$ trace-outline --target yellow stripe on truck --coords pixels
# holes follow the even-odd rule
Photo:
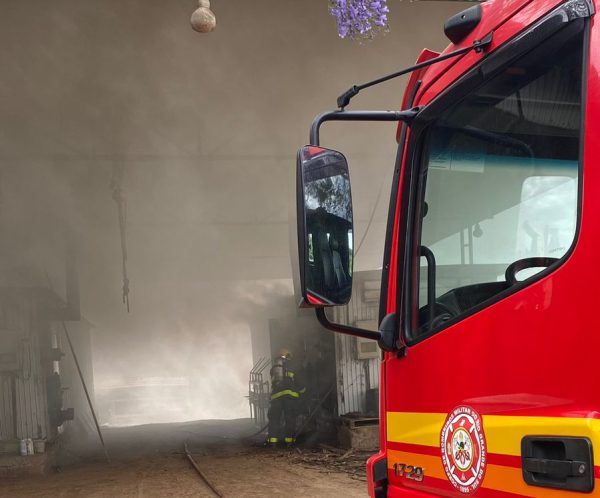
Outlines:
[[[587,437],[591,439],[593,446],[600,449],[600,420],[588,418],[560,417],[536,417],[484,415],[482,419],[487,445],[487,451],[491,453],[521,456],[521,439],[525,436],[570,436]],[[387,412],[387,437],[388,441],[437,447],[440,447],[440,433],[447,416],[443,413]]]
[[[521,456],[521,439],[525,436],[574,436],[590,438],[595,448],[600,448],[600,419],[561,417],[534,417],[512,416],[497,416],[483,416],[483,426],[486,437],[489,453],[505,454],[517,456]]]
[[[422,413],[400,412],[387,412],[387,437],[388,441],[439,447],[440,443],[440,432],[447,416],[445,413]]]

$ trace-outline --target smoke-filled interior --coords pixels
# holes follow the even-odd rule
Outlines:
[[[94,427],[64,330],[70,331],[102,426],[114,426],[207,419],[249,418],[248,381],[252,366],[282,346],[294,348],[306,365],[335,361],[333,340],[308,311],[297,311],[292,282],[293,229],[296,149],[307,142],[309,125],[316,113],[335,108],[335,97],[352,85],[409,65],[422,47],[444,48],[443,21],[461,8],[448,2],[431,9],[424,3],[396,2],[393,6],[393,30],[364,44],[339,39],[325,1],[212,1],[218,24],[216,31],[203,36],[191,30],[188,20],[196,1],[94,1],[58,0],[54,2],[6,0],[1,7],[0,34],[0,289],[1,295],[0,378],[8,412],[31,397],[38,413],[49,409],[66,422],[94,435]],[[380,270],[396,145],[394,124],[339,124],[324,125],[321,145],[341,150],[349,159],[354,201],[356,273]],[[396,80],[358,95],[352,108],[395,109],[400,105],[404,80]],[[53,429],[31,419],[21,422],[0,423],[0,438],[50,437]],[[67,390],[58,409],[47,394],[44,408],[35,389],[56,389],[48,379],[58,374]],[[330,362],[325,378],[312,380],[324,394],[336,378],[336,365]],[[34,387],[25,387],[30,375],[38,376]],[[330,404],[337,410],[339,392]],[[13,388],[24,398],[10,397]]]

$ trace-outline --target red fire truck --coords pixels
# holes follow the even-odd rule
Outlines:
[[[442,54],[424,50],[414,67],[350,89],[338,99],[338,110],[318,115],[311,128],[310,143],[298,152],[298,244],[302,305],[315,308],[319,321],[330,330],[378,340],[382,351],[380,390],[381,449],[368,462],[369,496],[409,497],[474,495],[482,497],[600,495],[600,463],[596,465],[593,452],[600,453],[600,393],[596,346],[600,348],[600,325],[595,325],[594,253],[600,250],[600,194],[600,135],[600,30],[595,24],[593,0],[494,0],[469,8],[446,22],[445,30],[452,43]],[[322,124],[329,120],[398,121],[398,152],[394,172],[384,253],[379,332],[333,323],[325,312],[328,307],[347,304],[352,290],[353,218],[348,165],[342,153],[321,147],[318,134]],[[359,91],[401,74],[411,74],[400,111],[354,111],[346,108]]]

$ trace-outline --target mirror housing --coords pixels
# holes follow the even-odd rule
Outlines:
[[[349,302],[352,292],[353,256],[353,218],[351,192],[348,165],[345,157],[340,152],[315,146],[305,146],[299,149],[297,157],[297,219],[301,293],[303,300],[300,306],[317,307],[343,305]]]

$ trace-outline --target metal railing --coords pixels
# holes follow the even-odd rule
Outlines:
[[[250,411],[250,417],[258,427],[264,427],[268,422],[268,413],[270,398],[270,389],[269,380],[263,379],[263,373],[271,364],[271,360],[263,357],[259,359],[250,371],[249,376],[249,392],[248,396]]]

